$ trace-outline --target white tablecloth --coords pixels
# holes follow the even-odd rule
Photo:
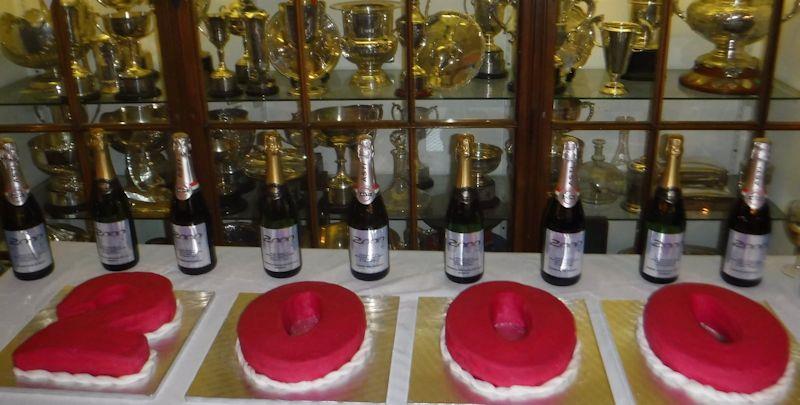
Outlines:
[[[217,294],[169,372],[157,396],[152,399],[112,399],[98,396],[37,394],[2,391],[0,397],[1,404],[44,404],[57,402],[61,404],[173,404],[186,402],[184,396],[236,297],[239,292],[263,292],[280,285],[297,281],[314,280],[337,283],[362,295],[395,295],[401,297],[388,398],[388,403],[397,404],[406,402],[411,360],[417,296],[454,296],[466,287],[448,281],[442,272],[443,258],[441,252],[392,252],[390,273],[385,279],[375,282],[360,282],[350,275],[346,250],[303,250],[303,270],[299,275],[287,280],[272,279],[262,269],[259,249],[226,247],[217,249],[218,265],[211,273],[200,276],[187,276],[178,271],[171,246],[140,246],[141,260],[135,270],[155,272],[167,276],[179,290],[211,290]],[[539,275],[539,255],[518,253],[490,254],[486,254],[486,273],[483,280],[511,280],[543,288],[561,297],[586,299],[616,403],[633,403],[624,374],[600,308],[601,299],[644,299],[658,287],[641,279],[637,272],[638,255],[588,255],[585,259],[582,279],[576,286],[555,287],[545,283]],[[73,285],[106,272],[99,264],[94,243],[53,243],[56,266],[54,273],[39,281],[18,281],[9,271],[0,278],[0,343],[4,345],[65,285]],[[779,267],[792,262],[793,257],[777,256],[768,258],[768,270],[764,281],[758,288],[732,288],[754,299],[768,301],[795,336],[800,336],[800,301],[796,281],[782,274]],[[718,275],[719,256],[690,256],[684,258],[680,280],[725,285]]]

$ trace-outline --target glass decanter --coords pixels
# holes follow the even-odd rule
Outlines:
[[[603,149],[606,141],[602,139],[595,139],[591,142],[594,144],[594,152],[590,161],[584,164],[579,171],[580,183],[581,199],[587,203],[600,205],[613,203],[619,196],[623,194],[625,187],[625,180],[623,172],[613,165],[605,161]]]
[[[629,152],[629,137],[630,131],[625,129],[619,131],[619,134],[617,147],[610,164],[614,166],[624,173],[626,171],[631,161],[631,158]],[[633,122],[635,118],[628,116],[621,116],[616,119],[617,122]]]
[[[388,214],[392,217],[407,217],[410,212],[410,189],[408,169],[409,170],[407,143],[405,132],[398,130],[391,134],[390,139],[395,148],[391,152],[393,156],[394,165],[392,182],[383,194],[385,204]],[[430,196],[422,190],[417,190],[416,201],[418,213],[421,213],[423,208],[427,206],[430,201]]]

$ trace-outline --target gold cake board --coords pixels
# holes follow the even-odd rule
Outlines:
[[[635,300],[607,300],[602,302],[602,309],[612,335],[614,343],[619,354],[629,385],[635,401],[640,404],[661,404],[692,403],[685,395],[664,385],[650,371],[640,350],[635,336],[637,322],[643,311],[644,302]],[[800,373],[796,373],[794,384],[786,398],[782,403],[789,404],[795,404],[800,403]],[[792,341],[791,358],[796,364],[800,366],[800,349],[795,338],[789,333]]]
[[[252,388],[246,380],[235,351],[237,336],[236,328],[241,314],[250,302],[262,294],[256,293],[241,293],[237,297],[193,381],[186,394],[188,399],[218,398],[216,399],[291,400],[322,402],[358,402],[381,403],[386,402],[399,303],[399,296],[370,296],[362,297],[368,320],[367,327],[373,338],[373,346],[370,357],[361,371],[343,384],[324,391],[313,391],[295,394],[265,392]]]
[[[83,387],[69,388],[38,383],[30,384],[18,381],[13,373],[12,355],[16,348],[32,335],[57,319],[55,307],[74,287],[68,286],[62,289],[5,347],[0,354],[0,390],[28,391],[61,395],[72,392],[82,395],[92,393],[108,396],[145,396],[152,397],[157,393],[168,371],[184,346],[190,334],[214,296],[214,292],[200,291],[174,291],[175,295],[181,306],[182,312],[180,328],[172,337],[166,337],[162,340],[153,343],[150,348],[157,351],[156,366],[153,374],[145,384],[131,388],[98,388],[94,389]]]
[[[417,317],[414,340],[408,401],[412,403],[486,403],[485,399],[473,393],[453,378],[443,361],[439,343],[447,307],[452,299],[437,297],[423,297],[418,300]],[[565,302],[575,318],[578,337],[581,344],[581,361],[577,379],[566,391],[554,397],[541,400],[535,403],[567,403],[600,405],[614,403],[613,396],[610,388],[585,301],[574,299]]]

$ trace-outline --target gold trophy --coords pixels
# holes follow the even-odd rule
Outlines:
[[[413,48],[412,84],[417,98],[425,98],[430,96],[432,92],[427,80],[427,73],[419,64],[419,52],[426,40],[426,18],[421,12],[419,6],[419,0],[407,0],[411,2],[412,11],[410,21],[412,25],[413,36],[410,41],[406,41],[406,24],[408,20],[405,15],[398,18],[396,22],[397,36],[401,45],[405,46],[409,43]],[[406,93],[405,85],[406,73],[404,70],[400,77],[401,85],[394,94],[398,97],[405,97]]]
[[[230,5],[220,7],[220,14],[226,16],[230,23],[229,27],[231,34],[242,38],[243,51],[242,55],[235,64],[235,69],[236,81],[241,85],[247,84],[251,72],[254,68],[250,57],[249,50],[248,38],[244,21],[244,13],[259,10],[250,0],[234,0]]]
[[[86,209],[86,201],[84,195],[84,185],[81,177],[80,164],[77,152],[77,146],[71,133],[65,132],[60,133],[46,133],[32,138],[28,143],[33,161],[37,168],[50,175],[47,184],[48,194],[44,209],[53,216],[70,216]]]
[[[172,197],[172,190],[168,188],[166,180],[172,172],[169,167],[169,163],[163,153],[166,145],[166,138],[164,132],[149,130],[122,130],[111,133],[110,137],[112,147],[125,155],[126,177],[125,191],[130,201],[133,211],[137,217],[148,218],[162,218],[168,214]],[[165,106],[157,104],[141,104],[132,106],[124,106],[115,111],[104,113],[100,116],[100,123],[130,124],[155,123],[168,123],[168,116]]]
[[[600,16],[595,16],[595,5],[594,0],[557,0],[556,40],[554,60],[556,81],[556,93],[562,93],[566,88],[567,84],[574,77],[576,70],[582,67],[588,61],[595,42],[595,36],[594,25],[604,18]]]
[[[428,74],[428,82],[433,89],[456,89],[469,83],[476,75],[482,65],[485,54],[485,41],[480,27],[472,17],[453,11],[441,11],[429,17],[426,26],[426,41],[419,53],[419,64]]]
[[[620,80],[621,76],[627,71],[632,53],[636,51],[633,47],[634,41],[642,32],[646,37],[647,31],[637,24],[628,22],[605,22],[600,24],[601,35],[607,72],[611,80],[605,84],[601,91],[604,94],[616,97],[628,94],[628,91],[625,86]]]
[[[89,100],[98,98],[100,94],[97,79],[88,67],[86,56],[92,45],[91,41],[95,35],[95,26],[94,15],[85,3],[81,0],[61,0],[66,16],[66,21],[71,63],[70,67],[76,84],[78,97],[84,100]]]
[[[134,7],[145,4],[144,0],[97,0],[104,5],[113,8],[117,11],[102,16],[104,31],[111,36],[118,42],[126,45],[127,51],[126,66],[119,76],[119,83],[120,89],[116,96],[117,99],[134,101],[153,98],[159,95],[160,91],[156,86],[156,72],[144,66],[139,41],[151,33],[153,28],[152,19],[152,13],[148,5],[144,11],[133,11]]]
[[[476,76],[482,79],[497,79],[507,77],[508,72],[505,66],[505,61],[503,51],[494,41],[494,37],[500,33],[503,29],[504,23],[505,9],[509,4],[509,0],[472,0],[475,18],[481,28],[485,42],[485,51],[484,60]]]
[[[25,10],[21,16],[16,16],[9,13],[3,13],[0,17],[0,44],[2,48],[2,52],[12,63],[28,68],[45,70],[30,82],[29,88],[48,97],[58,97],[62,95],[63,89],[58,69],[58,56],[51,16],[47,7],[43,2],[39,2],[37,7]]]
[[[339,3],[331,7],[341,11],[344,33],[344,37],[342,49],[345,57],[357,66],[357,70],[351,78],[350,84],[365,92],[372,92],[380,88],[391,84],[391,80],[381,66],[393,57],[397,48],[397,40],[394,34],[394,25],[393,11],[400,5],[394,2],[379,0],[364,0]]]
[[[119,74],[123,71],[122,57],[121,52],[118,50],[116,42],[107,34],[100,33],[92,40],[92,51],[95,61],[96,71],[99,75],[100,87],[100,91],[104,94],[116,94],[119,90]]]
[[[291,80],[294,87],[288,91],[290,95],[300,96],[299,66],[297,55],[298,45],[296,41],[297,35],[303,33],[305,42],[306,60],[304,72],[308,81],[308,94],[313,97],[322,95],[326,91],[324,86],[321,82],[322,78],[335,68],[341,53],[340,35],[336,26],[325,11],[325,1],[305,1],[302,12],[304,28],[298,33],[295,16],[295,5],[293,1],[280,3],[279,10],[269,21],[267,39],[266,44],[269,50],[269,58],[276,70]]]
[[[210,133],[212,150],[214,155],[215,169],[217,176],[217,186],[220,196],[220,207],[223,215],[229,215],[243,211],[247,208],[247,203],[241,196],[254,187],[253,180],[244,175],[243,162],[245,155],[250,149],[254,140],[254,130],[241,130],[211,129]],[[233,108],[208,111],[211,122],[240,122],[248,120],[248,111],[241,109]]]
[[[480,206],[484,208],[493,208],[499,205],[500,200],[496,195],[496,188],[495,181],[487,175],[497,169],[501,161],[503,149],[494,145],[483,143],[476,143],[471,155],[472,170],[478,192]]]
[[[204,31],[212,44],[217,49],[218,61],[218,65],[211,73],[209,79],[209,88],[208,92],[211,97],[224,98],[236,96],[242,93],[237,84],[234,72],[228,69],[225,63],[225,53],[224,48],[229,39],[230,22],[224,14],[209,14],[205,17],[204,24]]]
[[[246,88],[246,94],[254,96],[267,96],[276,94],[278,91],[278,87],[275,83],[275,79],[271,76],[268,57],[267,40],[267,32],[266,32],[268,16],[266,12],[260,11],[250,11],[244,13],[243,18],[247,39],[248,51],[253,67],[249,72],[249,75]]]
[[[633,47],[640,51],[634,53],[631,57],[630,65],[628,71],[622,78],[632,80],[644,80],[649,81],[654,79],[655,69],[655,64],[660,44],[661,33],[661,29],[664,23],[663,6],[663,0],[630,0],[630,20],[642,26],[648,27],[649,35],[637,35]]]
[[[714,44],[716,49],[697,58],[692,71],[681,76],[680,83],[689,88],[703,92],[723,94],[756,94],[760,86],[760,61],[746,52],[745,47],[767,36],[774,0],[694,0],[685,12],[680,9],[677,0],[673,0],[675,4],[674,8],[676,15],[685,20],[693,30]],[[781,19],[785,22],[792,18],[800,9],[800,0],[795,0],[793,10]]]
[[[372,134],[372,130],[355,127],[353,128],[328,128],[319,130],[321,139],[329,146],[335,149],[336,155],[337,173],[326,184],[325,196],[322,203],[328,212],[340,212],[346,209],[353,196],[352,187],[353,181],[347,174],[347,161],[345,155],[348,146],[352,146],[359,135]],[[328,107],[311,111],[311,121],[318,122],[352,122],[381,120],[383,115],[382,104],[372,105],[355,105]]]

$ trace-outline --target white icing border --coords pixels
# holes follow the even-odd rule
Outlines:
[[[113,377],[105,375],[97,376],[85,373],[76,374],[65,372],[52,372],[44,370],[24,370],[14,367],[13,372],[18,380],[29,382],[55,384],[61,386],[98,388],[119,387],[125,387],[146,381],[152,374],[155,369],[157,354],[156,350],[150,350],[150,357],[138,373],[117,377]]]
[[[440,339],[440,347],[444,362],[455,377],[471,389],[491,401],[514,400],[530,400],[546,398],[561,392],[571,385],[576,380],[581,360],[581,344],[577,340],[572,358],[564,372],[540,385],[536,386],[529,386],[517,385],[506,387],[498,387],[486,381],[477,379],[459,365],[452,357],[446,346],[445,335],[445,329],[443,326]]]
[[[793,384],[795,371],[795,362],[790,358],[784,373],[777,383],[760,391],[749,394],[720,391],[710,386],[690,378],[670,368],[661,361],[652,350],[644,334],[643,317],[640,316],[637,321],[636,338],[638,344],[647,365],[650,370],[669,387],[686,393],[692,400],[701,403],[724,403],[728,404],[751,403],[776,403],[785,397]]]
[[[369,330],[366,330],[362,344],[351,360],[343,365],[338,369],[331,372],[322,377],[313,380],[290,383],[274,380],[256,371],[248,364],[243,355],[238,338],[235,347],[238,360],[248,381],[254,384],[257,388],[271,392],[292,393],[306,392],[312,390],[316,390],[325,389],[343,382],[353,374],[367,361],[372,350],[373,343],[373,339]]]
[[[176,309],[174,317],[171,321],[162,325],[157,330],[150,332],[144,334],[149,343],[156,342],[171,335],[178,330],[182,319],[183,309],[180,301],[176,299]]]

